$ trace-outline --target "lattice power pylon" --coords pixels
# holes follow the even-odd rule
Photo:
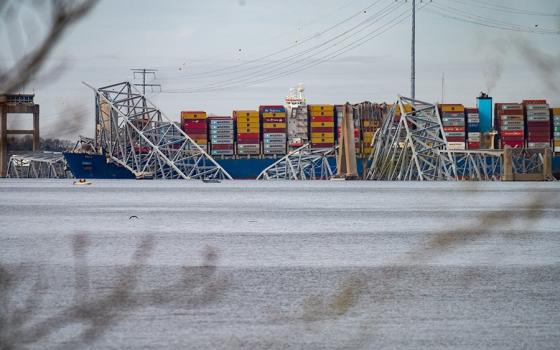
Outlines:
[[[124,82],[97,89],[87,84],[95,92],[96,108],[96,147],[111,160],[124,166],[139,178],[149,177],[165,179],[231,179],[230,175],[209,155],[186,134],[182,131],[178,125],[170,120],[129,82]]]
[[[35,152],[31,153],[12,155],[10,158],[7,169],[7,178],[39,178],[60,179],[71,178],[73,177],[67,166],[66,162],[62,153],[56,152],[47,152],[43,153],[39,152]]]
[[[414,181],[453,180],[457,179],[455,163],[448,149],[437,106],[432,104],[404,97],[399,97],[378,131],[372,143],[373,149],[368,161],[370,165],[364,178],[371,180],[407,180]]]
[[[320,149],[311,149],[309,143],[291,152],[262,171],[257,178],[259,180],[329,180],[335,173],[335,166],[331,166],[328,160],[329,158],[334,159],[335,152],[336,148]]]

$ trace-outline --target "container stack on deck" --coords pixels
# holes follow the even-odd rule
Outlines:
[[[263,152],[265,156],[270,155],[282,155],[286,154],[287,130],[287,120],[286,111],[284,107],[280,105],[272,105],[270,106],[260,106],[259,111],[261,115],[263,130]]]
[[[551,133],[550,114],[549,107],[546,100],[524,100],[523,103],[526,119],[527,131],[527,147],[532,148],[539,148],[550,147],[551,139]]]
[[[553,150],[555,152],[560,152],[560,108],[552,108],[551,110],[551,114],[553,122],[553,143],[554,141]]]
[[[210,154],[214,156],[234,156],[234,128],[233,119],[228,116],[210,116],[208,119],[210,139]]]
[[[495,103],[495,125],[499,131],[500,139],[500,148],[504,148],[505,145],[515,148],[523,148],[525,143],[524,132],[524,117],[522,105],[517,103]]]
[[[477,108],[465,108],[465,111],[467,123],[467,149],[480,149],[481,140],[480,125],[480,119],[479,114]]]
[[[309,105],[308,107],[309,125],[310,145],[312,149],[329,148],[334,147],[334,105]]]
[[[443,129],[448,143],[449,149],[458,150],[466,150],[466,145],[465,110],[464,106],[460,104],[440,104],[440,110]]]
[[[355,146],[356,154],[361,154],[360,147],[360,121],[354,112],[353,107],[351,110],[351,117],[353,121],[354,131]],[[337,136],[336,140],[340,145],[342,127],[342,123],[343,119],[345,106],[343,105],[336,105],[335,110],[337,125]]]
[[[207,117],[206,112],[202,111],[181,111],[181,129],[203,149],[207,151],[208,136],[207,123]]]
[[[232,112],[233,113],[237,128],[237,154],[241,156],[246,155],[260,155],[260,121],[259,112],[255,110],[241,110]]]

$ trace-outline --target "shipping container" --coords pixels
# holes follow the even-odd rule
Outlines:
[[[438,106],[443,129],[448,145],[449,149],[458,150],[464,150],[467,148],[466,137],[467,132],[466,123],[465,107],[461,104],[440,104]]]

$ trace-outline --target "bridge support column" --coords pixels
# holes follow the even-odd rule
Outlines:
[[[504,150],[502,168],[503,166],[502,173],[502,181],[512,181],[514,180],[513,176],[513,172],[512,149],[507,145],[505,145]]]

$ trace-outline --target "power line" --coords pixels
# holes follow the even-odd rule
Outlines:
[[[283,53],[317,38],[335,29],[357,17],[366,13],[370,9],[385,0],[376,0],[348,17],[338,22],[315,34],[298,41],[295,43],[265,55],[251,60],[227,67],[208,71],[190,74],[185,75],[188,77],[213,77],[215,73],[223,72],[232,69],[252,64],[272,57],[278,54]]]
[[[357,40],[343,47],[320,58],[303,65],[297,69],[292,69],[279,72],[274,75],[266,77],[267,78],[248,81],[244,84],[240,84],[221,86],[210,89],[177,90],[172,90],[164,91],[164,93],[193,93],[217,91],[233,88],[238,88],[251,86],[260,83],[272,80],[308,69],[314,67],[319,64],[333,59],[364,44],[369,41],[379,36],[393,28],[411,16],[410,11],[407,10],[386,23],[384,27],[380,27]],[[421,10],[425,5],[418,8]],[[381,28],[382,32],[378,32]]]
[[[285,73],[301,71],[321,63],[326,58],[362,40],[366,37],[384,28],[383,27],[379,27],[338,50],[329,53],[312,61],[308,61],[308,59],[317,56],[317,54],[330,50],[330,49],[339,45],[339,43],[336,43],[314,54],[300,59],[292,63],[288,63],[280,62],[281,66],[267,72],[267,74],[253,74],[240,79],[232,80],[228,80],[232,84],[222,84],[226,82],[224,81],[220,84],[212,84],[212,85],[194,89],[186,90],[180,90],[164,91],[167,92],[186,92],[190,93],[197,92],[222,90],[225,88],[241,86],[239,83],[258,81],[268,81],[270,77],[285,76]],[[292,69],[300,63],[303,63],[303,69]],[[279,69],[288,68],[287,70],[279,70]],[[267,76],[262,80],[259,78]]]
[[[524,10],[505,6],[497,4],[492,4],[485,1],[475,0],[470,0],[471,4],[465,3],[464,1],[456,0],[449,0],[451,1],[465,5],[472,5],[472,3],[475,3],[475,6],[492,10],[514,14],[527,15],[533,16],[554,17],[560,17],[560,14],[556,13],[548,13],[529,10]]]
[[[232,82],[238,83],[241,78],[241,81],[253,79],[256,76],[273,73],[280,68],[287,67],[304,61],[337,46],[352,37],[379,22],[373,17],[383,18],[384,15],[387,14],[403,5],[392,3],[384,8],[368,19],[370,23],[366,26],[356,31],[355,30],[367,22],[364,21],[342,33],[315,46],[293,55],[287,57],[281,60],[261,67],[255,71],[248,74],[244,74],[240,77],[232,78],[209,84],[199,89],[207,89],[222,85],[225,83]],[[343,38],[331,45],[307,56],[303,56],[308,53],[316,50],[342,37]],[[294,61],[294,59],[302,56],[304,57]],[[349,33],[351,34],[344,38],[343,36]]]
[[[510,22],[507,22],[466,12],[465,9],[460,9],[447,5],[443,5],[433,2],[433,7],[427,10],[430,12],[438,15],[444,17],[464,22],[478,25],[492,28],[504,30],[537,34],[551,34],[556,35],[560,34],[559,30],[554,30],[546,28],[541,28],[537,29]]]
[[[147,83],[146,82],[146,77],[148,76],[152,76],[154,81],[156,78],[156,74],[157,70],[155,69],[150,69],[142,68],[140,69],[130,69],[133,73],[133,78],[136,79],[137,75],[141,75],[142,77],[142,83],[136,83],[132,85],[143,87],[142,88],[142,94],[145,95],[146,87],[150,87],[152,92],[154,87],[158,87],[161,92],[161,84]]]

